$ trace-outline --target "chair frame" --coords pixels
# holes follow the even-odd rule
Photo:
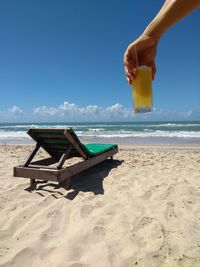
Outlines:
[[[54,181],[60,184],[65,184],[65,188],[69,189],[71,181],[72,176],[81,172],[95,165],[96,165],[110,157],[112,160],[114,154],[118,153],[118,146],[111,149],[101,153],[95,156],[89,157],[80,146],[69,132],[69,129],[54,129],[48,128],[49,131],[53,131],[60,130],[64,130],[63,133],[67,139],[70,144],[65,152],[61,156],[59,160],[52,156],[41,160],[33,161],[35,156],[42,145],[41,141],[35,139],[36,143],[35,147],[24,164],[14,167],[13,172],[13,176],[16,177],[30,178],[30,184],[31,186],[35,183],[36,179],[46,181]],[[71,166],[63,167],[63,165],[68,158],[71,149],[75,149],[84,160]],[[30,128],[27,133],[30,135]],[[56,163],[56,165],[52,166],[51,165]],[[42,129],[45,131],[46,129]]]

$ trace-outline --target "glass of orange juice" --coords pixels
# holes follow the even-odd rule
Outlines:
[[[134,101],[134,109],[135,113],[141,113],[148,112],[152,111],[152,74],[151,67],[144,65],[145,66],[141,66],[137,67],[137,75],[135,80],[133,81],[132,86],[132,93]]]

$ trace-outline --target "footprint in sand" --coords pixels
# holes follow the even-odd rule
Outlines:
[[[142,196],[142,199],[147,200],[149,200],[152,195],[152,192],[150,191],[145,192]]]
[[[80,246],[74,245],[73,244],[71,248],[73,248],[68,252],[69,254],[69,260],[72,261],[79,261],[82,255],[83,251],[82,247]],[[81,264],[79,263],[73,263],[75,264]],[[80,265],[76,265],[78,266]]]
[[[92,205],[83,205],[81,208],[80,214],[81,212],[81,217],[84,218],[88,217],[88,215],[90,215],[94,209],[96,207]]]
[[[92,240],[94,243],[95,244],[98,242],[102,241],[104,239],[105,235],[105,230],[103,226],[96,226],[93,228],[93,232],[91,236]]]
[[[67,266],[72,267],[89,267],[89,265],[88,264],[78,263],[73,263]],[[64,267],[64,266],[63,265],[63,267]]]
[[[177,216],[174,209],[174,203],[172,202],[167,202],[167,205],[165,211],[165,217],[168,221],[169,220],[173,218],[177,217]]]
[[[0,258],[6,255],[9,251],[9,247],[0,247]]]
[[[157,251],[161,250],[164,244],[165,239],[163,226],[162,226],[160,222],[153,218],[148,217],[144,217],[135,223],[131,232],[132,232],[134,243],[136,242],[138,246],[139,247],[143,249],[149,253],[154,253]]]
[[[52,201],[51,197],[47,197],[47,198],[37,203],[38,204],[34,203],[25,207],[25,208],[20,210],[9,222],[6,226],[6,228],[0,231],[0,237],[1,241],[6,240],[10,237],[13,236],[19,235],[21,233],[25,232],[26,227],[27,228],[29,229],[29,225],[44,213],[45,213],[46,206],[51,205]],[[34,229],[34,225],[33,227],[32,231]]]
[[[11,257],[8,261],[3,263],[1,266],[2,267],[13,267],[22,266],[22,264],[23,262],[23,266],[34,266],[33,261],[32,259],[34,258],[35,260],[38,259],[38,258],[36,254],[32,249],[28,248],[23,248],[25,249],[22,249],[16,254]]]

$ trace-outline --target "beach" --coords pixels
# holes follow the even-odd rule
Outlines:
[[[78,267],[82,266],[113,267],[150,266],[154,267],[167,266],[187,266],[196,267],[200,265],[200,145],[119,145],[119,153],[114,156],[114,160],[108,160],[96,166],[73,177],[70,190],[66,189],[50,182],[46,183],[38,182],[35,190],[30,190],[29,179],[12,177],[13,166],[23,163],[32,150],[33,144],[0,145],[0,263],[1,267],[35,266],[50,267]],[[38,157],[42,157],[44,153],[40,152]]]

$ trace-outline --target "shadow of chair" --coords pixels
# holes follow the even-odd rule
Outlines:
[[[100,194],[104,194],[103,182],[106,177],[108,177],[109,174],[112,169],[116,168],[123,163],[123,160],[112,160],[108,159],[103,162],[84,171],[72,177],[70,189],[65,196],[63,193],[59,192],[59,188],[65,188],[66,190],[64,183],[63,185],[59,184],[51,183],[48,182],[46,183],[38,181],[32,186],[30,186],[24,190],[31,192],[34,190],[41,196],[44,196],[41,191],[45,191],[51,193],[55,198],[59,198],[54,194],[58,194],[62,197],[64,197],[70,200],[73,200],[79,193],[80,192],[93,192],[95,196],[96,195]],[[50,190],[49,187],[53,187]]]

